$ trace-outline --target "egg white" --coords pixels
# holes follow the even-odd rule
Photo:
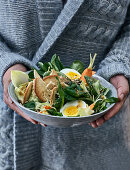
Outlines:
[[[60,111],[64,117],[68,117],[65,115],[64,114],[64,110],[71,106],[77,106],[79,108],[86,108],[86,103],[84,101],[80,100],[75,100],[77,101],[72,101],[65,104],[60,110]]]
[[[60,72],[66,75],[66,76],[70,78],[67,74],[70,72],[75,73],[80,77],[81,77],[81,74],[77,71],[73,69],[65,68],[66,69],[62,69]],[[75,77],[75,79],[76,79],[76,78]],[[77,79],[78,79],[78,78],[77,77]]]

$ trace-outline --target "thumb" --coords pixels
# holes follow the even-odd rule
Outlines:
[[[118,82],[117,92],[118,94],[119,101],[121,101],[125,99],[129,91],[129,86],[127,80],[123,79],[120,79]]]
[[[117,76],[113,76],[110,81],[115,87],[117,89],[117,93],[118,95],[119,101],[122,101],[127,95],[129,91],[129,87],[128,80],[124,77],[126,76],[120,75],[115,75]]]
[[[117,90],[119,101],[122,101],[125,97],[126,94],[125,93],[123,90],[123,87],[121,85]]]

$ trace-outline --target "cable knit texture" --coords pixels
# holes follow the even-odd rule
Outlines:
[[[70,65],[73,60],[78,59],[84,62],[85,66],[88,66],[90,53],[94,54],[95,52],[98,54],[95,63],[95,69],[99,75],[108,80],[114,75],[119,74],[123,74],[130,80],[130,4],[130,0],[68,0],[64,7],[61,0],[4,0],[0,0],[0,82],[2,82],[2,76],[9,67],[17,63],[22,63],[28,67],[37,66],[37,61],[49,61],[52,55],[56,53],[60,56],[62,61],[66,66]],[[129,162],[130,152],[128,146],[128,139],[127,128],[128,120],[124,118],[128,116],[121,112],[101,127],[95,130],[87,125],[70,128],[57,128],[49,127],[43,128],[34,125],[24,119],[15,113],[5,105],[2,98],[3,91],[1,83],[0,88],[0,170],[39,170],[37,169],[46,170],[94,170],[118,170],[130,170],[130,160]]]

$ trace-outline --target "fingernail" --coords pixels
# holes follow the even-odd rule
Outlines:
[[[46,127],[47,125],[40,123],[42,126]]]
[[[31,122],[31,123],[37,125],[33,122]]]
[[[95,127],[95,126],[92,122],[91,125],[94,129]]]
[[[33,122],[32,123],[36,125],[38,123]]]
[[[98,127],[100,123],[98,121],[97,123],[96,123]]]
[[[100,126],[103,125],[98,122],[97,123],[97,126]]]
[[[120,100],[123,100],[124,98],[124,94],[121,94],[120,96]]]

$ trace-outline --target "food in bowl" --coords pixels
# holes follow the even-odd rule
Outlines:
[[[15,88],[15,93],[17,97],[19,102],[25,107],[41,114],[51,115],[55,116],[72,117],[78,117],[89,116],[93,114],[98,113],[106,109],[108,104],[116,103],[118,100],[118,98],[112,97],[107,96],[110,90],[102,85],[99,80],[95,79],[92,75],[96,73],[93,70],[93,66],[96,55],[96,53],[93,58],[90,54],[90,62],[89,66],[85,69],[83,63],[77,60],[72,63],[70,67],[65,68],[61,62],[59,57],[55,53],[52,57],[51,61],[46,63],[38,62],[39,70],[33,69],[28,73],[23,72],[15,70],[11,71],[11,79],[13,84]]]

